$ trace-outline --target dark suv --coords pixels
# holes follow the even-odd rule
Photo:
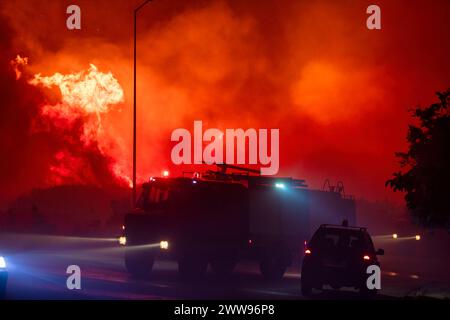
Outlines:
[[[348,227],[345,221],[342,226],[336,225],[321,225],[305,248],[305,252],[302,266],[301,277],[301,287],[302,293],[304,296],[311,294],[313,288],[321,289],[323,285],[329,285],[336,290],[342,287],[353,287],[359,290],[364,295],[376,293],[376,290],[368,290],[366,283],[369,274],[365,273],[369,265],[375,265],[380,266],[376,255],[383,255],[385,250],[381,249],[375,251],[372,239],[365,228],[353,227]]]

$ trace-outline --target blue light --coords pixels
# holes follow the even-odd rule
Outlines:
[[[285,189],[285,185],[282,183],[275,183],[275,187],[281,189]]]

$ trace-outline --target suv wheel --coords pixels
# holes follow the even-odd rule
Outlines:
[[[221,257],[219,258],[215,258],[210,261],[210,264],[213,271],[220,277],[229,277],[231,276],[236,265],[236,260],[232,258]]]
[[[311,282],[307,280],[302,278],[301,283],[301,291],[302,295],[306,297],[311,295],[312,294],[312,290],[313,288]]]

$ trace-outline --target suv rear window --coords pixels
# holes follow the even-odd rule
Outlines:
[[[321,228],[316,232],[311,240],[310,245],[311,249],[328,250],[337,250],[342,249],[354,251],[352,250],[365,250],[374,251],[372,242],[367,234],[361,231],[355,230],[332,228]]]

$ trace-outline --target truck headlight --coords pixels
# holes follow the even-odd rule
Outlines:
[[[169,248],[169,242],[167,241],[161,241],[160,244],[160,248],[163,250],[168,250]]]
[[[6,261],[4,257],[2,256],[0,256],[0,269],[5,269],[6,267]]]
[[[119,239],[119,244],[125,246],[126,244],[126,242],[127,240],[125,236],[120,236]]]

